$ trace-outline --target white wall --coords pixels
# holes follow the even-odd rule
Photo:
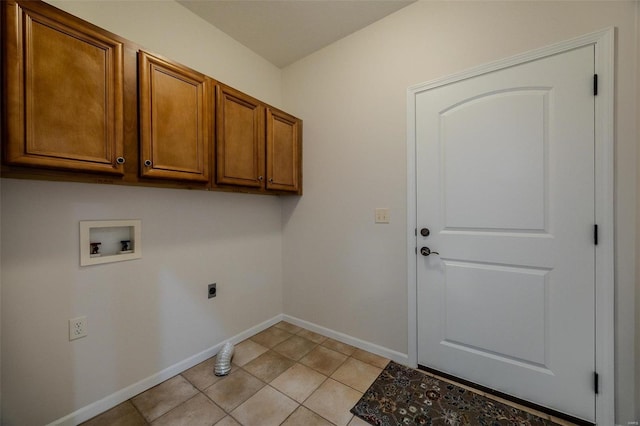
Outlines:
[[[636,86],[636,130],[637,146],[640,147],[640,43],[637,39],[636,44],[636,60],[635,64]],[[636,324],[635,328],[636,334],[636,345],[635,350],[636,358],[640,358],[640,287],[636,287]],[[636,253],[640,253],[640,183],[637,186],[637,203],[636,211],[637,215],[636,234]],[[637,360],[636,369],[636,380],[635,384],[636,394],[636,399],[640,401],[640,366]],[[636,1],[636,24],[637,32],[640,32],[640,1]],[[636,280],[640,280],[640,262],[636,262]],[[636,413],[635,418],[640,420],[640,402],[636,402]],[[637,164],[640,165],[640,148],[637,150]],[[638,182],[640,182],[640,167],[636,170]]]
[[[281,203],[278,197],[179,190],[1,179],[2,273],[2,405],[3,425],[44,425],[176,364],[282,312],[282,264]],[[174,2],[55,2],[55,5],[166,56],[190,66],[276,106],[281,102],[280,71]],[[139,260],[79,268],[79,220],[134,219],[142,219],[143,258]],[[82,314],[87,316],[89,336],[69,343],[67,320]],[[218,298],[206,299],[207,283],[218,283]]]
[[[418,2],[284,69],[283,74],[283,101],[287,109],[306,120],[304,147],[305,196],[283,201],[284,313],[405,353],[407,349],[406,174],[406,89],[410,85],[442,77],[468,68],[612,26],[617,26],[616,97],[616,303],[617,421],[620,425],[636,419],[635,368],[640,368],[634,354],[636,239],[637,153],[635,69],[638,34],[635,21],[637,2]],[[374,207],[390,207],[392,222],[388,225],[373,224]]]

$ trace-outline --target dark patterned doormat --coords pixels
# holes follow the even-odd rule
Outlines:
[[[557,424],[521,410],[493,400],[478,394],[391,361],[350,412],[374,426],[429,425],[463,426],[467,425],[480,426],[544,426]]]

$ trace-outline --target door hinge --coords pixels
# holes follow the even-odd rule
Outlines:
[[[597,96],[598,94],[598,75],[596,74],[594,74],[593,83],[593,92],[594,96]]]
[[[415,253],[417,256],[417,247],[413,248],[415,249]]]
[[[599,377],[598,373],[594,371],[594,390],[595,394],[599,394]]]
[[[417,228],[414,228],[414,235],[417,236]]]
[[[597,245],[598,245],[598,226],[596,223],[594,226],[594,244]]]

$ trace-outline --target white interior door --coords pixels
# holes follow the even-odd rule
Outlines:
[[[594,96],[592,90],[594,70],[594,46],[584,47],[426,90],[415,95],[416,172],[418,363],[589,421],[595,421],[595,399],[593,377],[595,367],[594,122]],[[427,247],[440,254],[422,255],[420,247]],[[431,230],[428,237],[421,236],[421,227]]]

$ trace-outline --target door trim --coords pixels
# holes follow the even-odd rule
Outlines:
[[[417,220],[416,165],[415,96],[421,92],[477,76],[590,45],[595,49],[595,71],[598,75],[598,93],[595,99],[595,214],[599,235],[596,251],[595,296],[595,364],[599,377],[599,392],[596,398],[596,425],[615,425],[615,418],[614,321],[614,129],[614,56],[615,28],[611,27],[593,33],[486,64],[442,78],[412,86],[407,89],[407,232],[408,286],[408,358],[410,366],[417,367],[417,271],[416,238]]]

